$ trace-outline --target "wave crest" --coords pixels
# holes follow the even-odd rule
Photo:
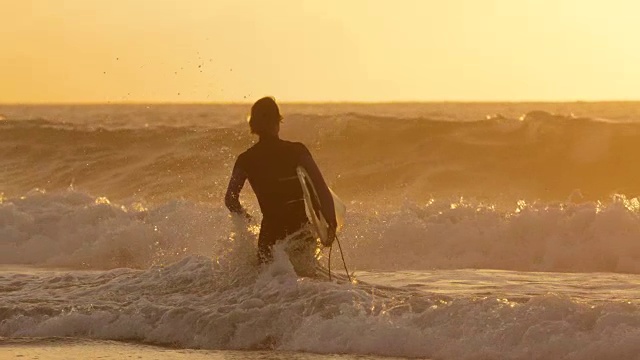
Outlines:
[[[408,202],[399,207],[389,205],[372,209],[368,204],[351,203],[346,221],[348,225],[341,237],[348,264],[352,270],[412,270],[480,268],[529,271],[606,272],[640,273],[640,199],[617,196],[606,203],[532,203],[520,202],[510,209],[480,202],[461,199],[454,201],[436,200],[423,204]],[[248,230],[244,223],[236,223],[223,207],[185,201],[172,201],[147,208],[135,203],[124,206],[110,203],[105,198],[95,198],[77,191],[70,190],[57,193],[33,192],[21,198],[7,198],[0,205],[0,263],[81,268],[107,268],[126,267],[141,268],[168,263],[193,255],[207,256],[230,268],[240,264],[254,263],[257,225]]]
[[[431,197],[462,196],[513,201],[520,199],[552,201],[562,199],[575,190],[580,190],[585,200],[605,200],[615,193],[634,197],[640,195],[640,169],[636,163],[640,155],[640,124],[614,122],[533,111],[518,119],[497,116],[477,121],[448,121],[423,118],[399,118],[352,113],[328,116],[312,115],[290,115],[282,129],[283,138],[304,142],[313,152],[333,187],[347,199],[380,198],[383,194],[392,199],[400,194],[426,200]],[[0,140],[4,154],[0,170],[4,180],[4,193],[16,196],[36,187],[45,187],[49,190],[63,189],[73,183],[91,192],[118,199],[139,195],[147,201],[166,201],[179,197],[202,201],[220,201],[235,157],[254,142],[244,123],[223,127],[188,126],[117,129],[92,128],[43,120],[5,120],[0,125]]]

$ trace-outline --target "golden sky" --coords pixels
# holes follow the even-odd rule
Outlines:
[[[0,103],[47,102],[225,102],[252,101],[264,95],[272,95],[281,101],[415,101],[640,100],[640,1],[630,0],[321,0],[314,1],[294,0],[0,0]]]

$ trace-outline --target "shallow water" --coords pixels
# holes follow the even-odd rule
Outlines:
[[[266,360],[292,359],[297,360],[352,360],[394,359],[387,357],[382,358],[374,356],[354,355],[342,355],[338,354],[324,355],[294,352],[260,351],[213,350],[176,349],[122,342],[91,340],[83,340],[63,338],[46,338],[38,339],[27,338],[23,339],[2,339],[0,346],[3,358],[27,359],[70,360],[99,359],[106,360],[130,359],[155,360]]]
[[[288,261],[278,262],[263,270],[229,279],[209,259],[188,258],[168,267],[145,270],[117,269],[106,271],[51,270],[38,268],[4,268],[0,274],[2,320],[0,324],[0,336],[10,338],[8,350],[34,355],[48,346],[55,346],[62,356],[80,356],[85,352],[109,351],[105,356],[125,352],[149,358],[173,354],[187,358],[210,357],[289,358],[293,354],[305,359],[314,357],[308,354],[344,354],[340,358],[350,359],[357,355],[459,359],[513,358],[598,359],[635,359],[640,349],[640,298],[637,291],[640,276],[608,273],[577,274],[565,273],[543,273],[485,270],[452,270],[377,272],[357,272],[357,284],[330,282],[296,277]],[[243,350],[239,353],[193,351],[189,349]],[[106,343],[98,340],[115,340],[127,343]],[[30,339],[46,338],[32,343]],[[146,347],[159,344],[162,348]]]

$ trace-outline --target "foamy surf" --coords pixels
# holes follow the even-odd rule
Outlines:
[[[341,236],[347,261],[354,270],[384,270],[391,271],[470,268],[483,268],[526,271],[607,272],[640,273],[640,248],[637,241],[640,237],[640,206],[637,198],[629,199],[623,196],[615,196],[606,203],[514,203],[512,209],[464,199],[451,201],[433,200],[423,204],[407,202],[398,207],[388,206],[371,209],[368,204],[351,203],[347,219],[349,225]],[[74,269],[109,269],[121,267],[140,268],[171,263],[191,254],[220,259],[241,242],[247,264],[253,260],[258,225],[234,219],[223,206],[180,200],[146,206],[137,202],[124,205],[70,189],[52,193],[35,191],[18,198],[5,198],[0,205],[0,262],[6,264],[23,264],[39,266],[61,266]],[[334,261],[335,269],[341,269],[341,264]]]
[[[351,221],[362,225],[344,233],[347,258],[359,281],[352,285],[298,277],[281,246],[276,249],[275,262],[261,270],[255,262],[255,236],[242,221],[235,222],[216,207],[179,201],[144,209],[140,204],[120,205],[73,190],[56,193],[35,192],[18,199],[6,198],[0,206],[3,223],[3,263],[29,264],[27,268],[3,268],[0,274],[1,303],[0,336],[11,338],[75,338],[122,341],[194,349],[264,350],[451,359],[550,359],[610,359],[634,359],[640,348],[640,303],[635,290],[640,283],[637,275],[602,273],[536,273],[544,262],[528,260],[536,251],[520,248],[537,244],[554,258],[556,249],[573,252],[572,265],[597,271],[600,263],[589,260],[604,247],[595,240],[601,226],[608,242],[615,238],[610,229],[622,229],[625,236],[636,223],[637,211],[627,199],[619,198],[608,205],[587,204],[544,207],[523,205],[506,214],[489,207],[462,202],[404,207],[396,212],[372,214],[355,209]],[[595,244],[593,249],[580,252],[547,242],[563,239],[557,234],[579,233],[582,240],[588,228],[594,232],[581,247]],[[436,268],[484,267],[498,268],[518,267],[520,272],[474,270],[426,270]],[[618,246],[634,243],[631,238],[623,238]],[[68,268],[48,270],[40,266],[64,266]],[[618,255],[632,257],[631,247]],[[503,247],[508,254],[489,250]],[[485,242],[479,230],[488,232]],[[388,271],[362,271],[375,268]]]
[[[65,337],[124,341],[196,349],[268,350],[304,352],[452,359],[549,359],[634,359],[640,350],[640,303],[635,290],[640,278],[629,275],[615,277],[605,274],[593,274],[581,277],[562,274],[536,274],[466,270],[451,272],[431,272],[429,280],[437,283],[438,293],[393,282],[393,277],[406,277],[391,273],[374,273],[363,276],[370,282],[394,285],[382,288],[371,285],[340,284],[296,277],[290,265],[277,261],[265,271],[233,275],[219,271],[217,264],[206,258],[189,257],[166,267],[143,270],[119,269],[107,271],[2,271],[0,281],[3,292],[0,336],[37,338]],[[600,296],[592,296],[594,286],[600,292]],[[605,292],[616,294],[615,299],[607,298]],[[569,285],[574,293],[565,290]]]
[[[249,223],[229,216],[221,200],[235,156],[253,142],[244,120],[245,106],[166,106],[2,107],[0,175],[0,351],[42,351],[41,341],[56,344],[68,357],[73,348],[83,351],[131,351],[142,356],[248,356],[352,359],[360,356],[447,359],[638,359],[640,335],[639,265],[640,211],[636,163],[638,146],[637,104],[345,104],[337,105],[289,105],[282,136],[307,143],[332,186],[348,204],[347,225],[341,237],[346,262],[357,280],[353,283],[298,277],[284,252],[278,247],[274,263],[262,269],[257,264],[255,250],[259,213],[249,190],[241,199],[256,220]],[[339,261],[333,261],[335,274],[344,271]],[[319,263],[326,264],[326,249]]]

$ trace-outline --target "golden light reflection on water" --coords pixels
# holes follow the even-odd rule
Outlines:
[[[257,236],[259,234],[260,230],[260,225],[258,224],[253,224],[248,227],[248,231],[252,234]]]
[[[95,199],[95,204],[106,204],[108,205],[112,203],[107,199],[109,198],[103,197],[99,197]]]
[[[638,198],[626,199],[626,197],[622,196],[623,197],[622,201],[624,205],[629,211],[636,212],[640,212],[640,199]]]
[[[512,308],[516,306],[517,304],[518,303],[508,300],[510,299],[504,298],[497,298],[496,301],[500,303],[508,306]]]

